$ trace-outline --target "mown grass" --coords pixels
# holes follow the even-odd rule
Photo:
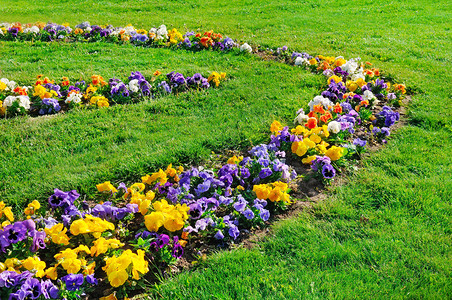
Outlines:
[[[299,106],[316,93],[322,83],[321,79],[305,71],[273,62],[262,63],[259,59],[250,55],[224,54],[209,52],[194,53],[190,52],[180,53],[166,49],[146,49],[129,46],[119,47],[115,45],[87,44],[66,45],[42,44],[33,46],[17,43],[9,43],[1,51],[15,52],[14,63],[3,69],[8,78],[17,78],[18,82],[30,82],[33,78],[29,71],[58,78],[66,74],[71,78],[77,79],[84,78],[89,80],[91,74],[102,74],[104,78],[119,77],[124,79],[133,71],[139,70],[150,76],[157,68],[165,73],[176,70],[188,75],[200,72],[207,76],[214,70],[227,72],[229,80],[223,83],[220,88],[154,99],[137,105],[120,105],[105,109],[73,111],[62,115],[34,118],[26,117],[0,120],[1,154],[3,164],[0,168],[1,185],[0,196],[23,206],[27,201],[37,198],[42,200],[52,193],[53,188],[68,189],[74,188],[88,195],[96,190],[95,185],[108,179],[128,182],[170,163],[187,165],[198,163],[209,156],[210,152],[229,148],[242,149],[267,138],[267,129],[273,118],[288,119]],[[93,59],[87,53],[96,53]],[[119,55],[126,59],[116,59]],[[261,91],[260,86],[268,86]]]
[[[48,0],[35,4],[18,1],[1,5],[0,12],[4,21],[32,22],[36,21],[110,23],[121,25],[129,22],[146,28],[163,23],[180,28],[215,30],[240,40],[273,47],[287,45],[297,50],[349,58],[357,56],[370,61],[418,93],[414,95],[408,109],[409,124],[395,133],[387,146],[365,162],[365,168],[352,177],[347,185],[332,189],[329,198],[297,218],[277,223],[270,237],[251,252],[241,249],[214,255],[196,271],[184,273],[158,286],[152,296],[171,299],[283,298],[446,298],[452,293],[451,248],[451,160],[452,138],[451,97],[451,35],[449,22],[452,10],[449,1],[430,2],[423,0],[390,2],[384,1],[290,1],[278,2],[244,1],[213,2],[178,1],[157,3],[129,1],[78,2],[70,5]],[[49,46],[57,59],[30,62],[28,56],[35,50],[36,59],[43,59],[38,50],[12,43],[2,43],[1,76],[11,75],[30,80],[37,73],[28,71],[34,67],[55,77],[67,72],[78,79],[80,70],[89,76],[92,70],[115,75],[119,71],[132,71],[130,61],[139,68],[147,56],[157,55],[148,72],[164,66],[195,72],[193,68],[213,71],[216,62],[234,77],[225,86],[206,95],[170,97],[159,103],[148,103],[125,108],[111,108],[112,117],[103,111],[76,112],[48,120],[42,119],[30,136],[46,137],[35,151],[24,142],[29,132],[27,118],[2,121],[1,136],[10,139],[1,146],[5,156],[2,168],[12,172],[2,174],[2,198],[22,201],[19,184],[12,193],[7,191],[14,181],[4,176],[17,176],[23,190],[45,197],[55,180],[67,172],[48,172],[46,187],[41,184],[45,168],[35,171],[47,156],[38,157],[39,149],[46,149],[49,157],[64,145],[63,129],[74,121],[84,140],[83,147],[102,132],[109,132],[101,144],[88,146],[87,165],[72,161],[82,171],[66,186],[89,190],[86,184],[104,176],[126,179],[145,170],[138,154],[146,153],[149,165],[167,162],[164,158],[177,158],[176,154],[165,154],[167,150],[180,153],[186,159],[204,155],[212,145],[214,149],[244,146],[264,139],[266,127],[275,116],[290,123],[296,108],[310,99],[319,82],[299,70],[257,60],[213,53],[195,54],[109,45]],[[126,157],[123,161],[107,152],[109,142],[121,134],[137,139],[118,145],[118,153]],[[15,151],[24,151],[22,157],[31,161],[34,187],[29,179],[20,181],[30,170],[17,171],[22,160],[12,160]],[[143,124],[153,124],[153,130],[162,130],[153,136],[162,154],[159,158],[146,151],[153,140]],[[244,122],[241,133],[230,125],[234,114],[243,110],[249,119]],[[164,118],[162,123],[148,121],[149,109],[160,112],[156,118]],[[94,158],[100,156],[105,164],[92,174],[82,168],[97,168]],[[95,49],[109,51],[94,58],[86,53]],[[187,130],[187,124],[199,134],[180,134],[180,130]],[[208,132],[204,148],[198,144],[203,132]],[[227,110],[231,114],[221,122],[215,118]],[[241,92],[246,101],[229,101]],[[184,115],[171,115],[180,111],[178,105],[185,105]],[[278,96],[278,106],[265,97]],[[64,150],[57,156],[64,157],[70,153]],[[233,109],[222,109],[227,105],[238,106]],[[115,135],[115,125],[123,131]],[[85,122],[96,126],[80,126]],[[60,146],[50,148],[45,143]],[[47,165],[52,167],[58,158]],[[303,81],[311,82],[306,88]]]

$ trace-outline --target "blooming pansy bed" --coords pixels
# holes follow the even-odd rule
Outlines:
[[[399,119],[399,113],[395,110],[406,92],[404,85],[391,83],[369,63],[361,64],[358,59],[346,60],[342,57],[312,56],[306,53],[288,52],[287,46],[271,51],[272,58],[322,74],[326,82],[326,89],[295,113],[294,126],[284,126],[278,121],[272,122],[269,142],[254,147],[242,155],[233,156],[215,169],[200,166],[187,168],[170,166],[144,176],[136,182],[128,186],[123,183],[116,186],[107,181],[97,185],[98,195],[95,201],[85,202],[76,190],[62,191],[56,188],[45,204],[33,200],[18,217],[13,215],[12,208],[0,201],[0,297],[7,299],[76,299],[93,292],[99,284],[104,287],[98,296],[107,299],[123,298],[142,289],[159,274],[183,256],[190,243],[201,240],[207,243],[226,245],[238,240],[244,232],[268,225],[270,217],[282,211],[295,201],[290,195],[291,181],[300,179],[289,161],[299,161],[323,182],[332,181],[345,165],[356,160],[368,145],[385,143],[391,128]],[[200,73],[187,78],[181,74],[173,72],[166,75],[166,80],[158,79],[161,74],[155,73],[153,78],[147,80],[140,72],[132,72],[127,84],[117,79],[111,79],[107,82],[100,76],[92,76],[90,84],[80,81],[72,86],[65,77],[60,85],[40,76],[32,88],[21,87],[3,78],[0,83],[0,93],[4,113],[21,111],[26,108],[26,92],[33,92],[33,102],[39,114],[58,112],[62,105],[108,106],[110,102],[125,103],[171,91],[182,92],[192,87],[196,89],[204,88],[213,82],[216,87],[224,75],[217,73],[206,79]],[[100,40],[150,45],[203,49],[232,49],[240,45],[209,32],[202,34],[188,33],[183,36],[175,29],[168,32],[164,26],[146,31],[131,27],[91,26],[83,22],[73,30],[67,25],[45,24],[29,25],[3,24],[0,30],[2,39],[83,41]],[[247,43],[239,47],[245,52],[254,51]]]

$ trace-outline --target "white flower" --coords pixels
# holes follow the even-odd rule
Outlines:
[[[240,47],[240,51],[243,51],[241,52],[245,51],[250,53],[252,52],[252,48],[249,44],[245,43]]]
[[[341,124],[339,122],[335,121],[332,121],[328,123],[328,131],[336,134],[337,133],[341,130]]]
[[[167,27],[163,24],[159,26],[156,32],[157,38],[158,39],[167,39],[168,37],[167,33],[168,35]]]
[[[8,85],[9,81],[7,78],[1,78],[0,81],[7,85]]]
[[[297,65],[303,66],[302,65],[308,66],[309,64],[309,63],[308,59],[301,57],[297,57],[295,60],[294,64]]]
[[[356,69],[358,68],[358,64],[354,59],[350,59],[350,60],[346,62],[346,63],[341,66],[341,69],[349,74],[351,74],[355,73]]]
[[[113,32],[109,35],[114,36],[118,36],[120,34],[120,30],[116,30],[112,31]]]
[[[361,73],[356,73],[352,75],[351,78],[352,81],[356,81],[360,78],[364,80],[365,80],[365,76]]]
[[[24,108],[27,110],[31,109],[30,108],[30,101],[28,96],[24,96],[22,95],[23,96],[18,96],[17,98],[19,101],[19,106],[23,107]]]
[[[130,81],[128,86],[129,90],[133,92],[134,93],[138,92],[139,90],[139,84],[137,79],[134,79]]]
[[[366,100],[370,100],[376,97],[375,96],[370,90],[369,90],[365,90],[367,91],[364,91],[363,95],[363,99]]]
[[[82,99],[82,95],[77,93],[71,93],[67,98],[65,101],[65,103],[69,103],[72,102],[76,103],[80,103]]]
[[[18,84],[14,81],[10,81],[6,84],[7,86],[10,90],[14,90],[14,89],[17,85]]]
[[[125,32],[125,34],[130,36],[131,34],[135,32],[136,34],[136,29],[132,26],[128,26],[124,28]]]
[[[86,26],[85,32],[89,33],[92,29],[89,25],[87,28]]]
[[[38,34],[39,32],[39,28],[37,26],[33,26],[30,28],[26,28],[22,31],[25,33],[33,33]]]
[[[10,96],[6,97],[3,101],[3,106],[10,107],[8,106],[12,106],[12,104],[16,101],[16,97],[14,96]]]
[[[294,123],[303,124],[308,121],[309,117],[305,114],[304,115],[304,111],[301,109],[298,113],[297,117],[295,118]]]
[[[328,110],[328,106],[334,106],[334,103],[329,100],[328,98],[323,98],[325,97],[318,95],[320,96],[316,96],[313,100],[310,101],[308,105],[309,105],[311,111],[315,110],[314,109],[314,105],[322,104],[326,110],[327,108]]]

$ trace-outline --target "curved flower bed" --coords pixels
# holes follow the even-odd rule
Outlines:
[[[294,126],[284,126],[278,121],[272,122],[270,142],[254,147],[244,156],[233,156],[215,170],[202,167],[188,169],[169,167],[147,175],[128,187],[122,183],[116,186],[107,181],[96,186],[100,193],[95,202],[85,202],[76,191],[63,191],[56,189],[46,204],[50,209],[45,211],[36,200],[28,204],[17,221],[10,208],[0,201],[0,277],[1,297],[12,299],[64,298],[75,299],[86,293],[92,293],[96,285],[102,285],[109,294],[105,299],[121,298],[146,286],[147,281],[183,256],[189,244],[201,240],[214,244],[235,242],[244,232],[267,224],[270,217],[285,209],[294,201],[289,195],[291,182],[299,177],[288,162],[300,161],[325,183],[332,180],[345,166],[359,158],[367,145],[385,143],[391,128],[399,119],[399,113],[395,111],[406,91],[405,85],[389,83],[378,69],[372,68],[369,63],[360,64],[358,59],[346,60],[340,57],[311,56],[305,53],[289,53],[286,46],[272,52],[272,57],[323,74],[326,80],[326,89],[297,112]],[[34,85],[37,96],[47,93],[57,93],[51,82]],[[119,94],[142,74],[135,72],[129,78],[129,84],[108,84],[111,94],[115,86]],[[102,78],[94,76],[91,91],[96,79],[102,90]],[[82,94],[90,93],[88,86]],[[93,93],[90,98],[99,97]]]
[[[0,23],[0,40],[39,41],[93,42],[131,43],[138,46],[159,47],[175,47],[194,51],[205,50],[229,51],[239,45],[230,38],[214,32],[212,30],[203,33],[191,31],[184,34],[184,35],[175,28],[168,31],[165,25],[147,30],[143,29],[138,29],[131,25],[123,27],[115,27],[111,25],[91,25],[88,21],[77,25],[73,28],[67,24],[46,23],[38,22],[33,24],[9,23]],[[246,50],[250,50],[249,45],[245,45]]]
[[[0,114],[6,117],[25,114],[38,115],[53,114],[78,107],[91,108],[107,107],[111,104],[118,104],[135,103],[149,99],[192,90],[203,90],[219,86],[221,80],[225,80],[226,74],[214,72],[207,78],[203,77],[199,72],[190,77],[173,71],[164,76],[160,71],[156,71],[151,79],[146,79],[139,71],[131,72],[127,83],[115,78],[110,78],[107,83],[101,75],[93,75],[90,81],[81,80],[72,84],[68,77],[63,77],[60,83],[55,83],[55,81],[41,75],[37,75],[37,80],[33,86],[20,86],[15,81],[4,78],[0,78]]]

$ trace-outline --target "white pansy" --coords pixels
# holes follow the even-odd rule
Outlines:
[[[356,73],[352,75],[351,78],[352,81],[356,81],[360,78],[364,80],[365,80],[365,76],[361,73]]]
[[[340,132],[341,128],[341,124],[339,122],[335,121],[330,121],[332,122],[328,123],[328,131],[336,134],[336,133]]]
[[[156,32],[157,38],[158,39],[167,39],[168,37],[167,33],[168,35],[167,27],[163,24],[159,26]]]
[[[248,43],[244,43],[240,48],[240,51],[244,52],[245,51],[250,53],[252,52],[252,48]]]
[[[113,30],[110,35],[113,36],[118,36],[120,34],[120,30],[116,29],[117,30]]]
[[[128,26],[124,28],[125,34],[127,35],[131,35],[131,33],[136,32],[136,31],[135,27],[131,26]]]
[[[3,101],[3,106],[10,107],[8,106],[12,106],[12,104],[16,101],[16,97],[14,96],[10,96],[6,97]]]
[[[326,110],[327,108],[328,110],[328,106],[334,106],[334,103],[329,100],[329,99],[319,95],[319,96],[314,97],[314,99],[310,101],[308,105],[309,105],[311,111],[315,110],[314,109],[314,105],[322,104]]]
[[[368,101],[376,97],[375,96],[370,90],[365,90],[367,91],[364,91],[363,95],[363,99],[365,100],[369,100]]]
[[[353,59],[351,59],[348,61],[340,67],[341,69],[349,74],[353,74],[359,66],[357,62]]]
[[[294,64],[296,65],[303,66],[303,65],[306,66],[310,65],[309,62],[309,60],[303,57],[297,57],[295,60]]]
[[[17,85],[17,84],[16,82],[11,80],[12,81],[10,81],[6,84],[7,86],[10,90],[14,90]]]
[[[29,28],[26,28],[22,31],[25,33],[33,33],[38,34],[40,30],[39,29],[37,26],[33,26]]]
[[[27,110],[31,109],[30,108],[30,101],[28,96],[25,96],[21,95],[23,96],[19,96],[18,95],[17,100],[19,100],[19,106],[20,106],[26,109]]]
[[[0,81],[7,85],[8,85],[9,81],[7,78],[1,78]]]
[[[130,81],[128,86],[129,90],[133,92],[134,93],[138,92],[139,90],[139,84],[137,79],[134,79]]]
[[[71,93],[67,98],[65,101],[67,103],[73,102],[74,103],[80,103],[82,99],[82,95],[77,93]]]
[[[295,125],[296,123],[300,124],[303,124],[308,121],[309,117],[306,115],[302,109],[301,108],[298,112],[298,114],[294,121]]]
[[[92,29],[89,25],[87,28],[86,26],[85,32],[87,32],[87,33],[91,32]]]

